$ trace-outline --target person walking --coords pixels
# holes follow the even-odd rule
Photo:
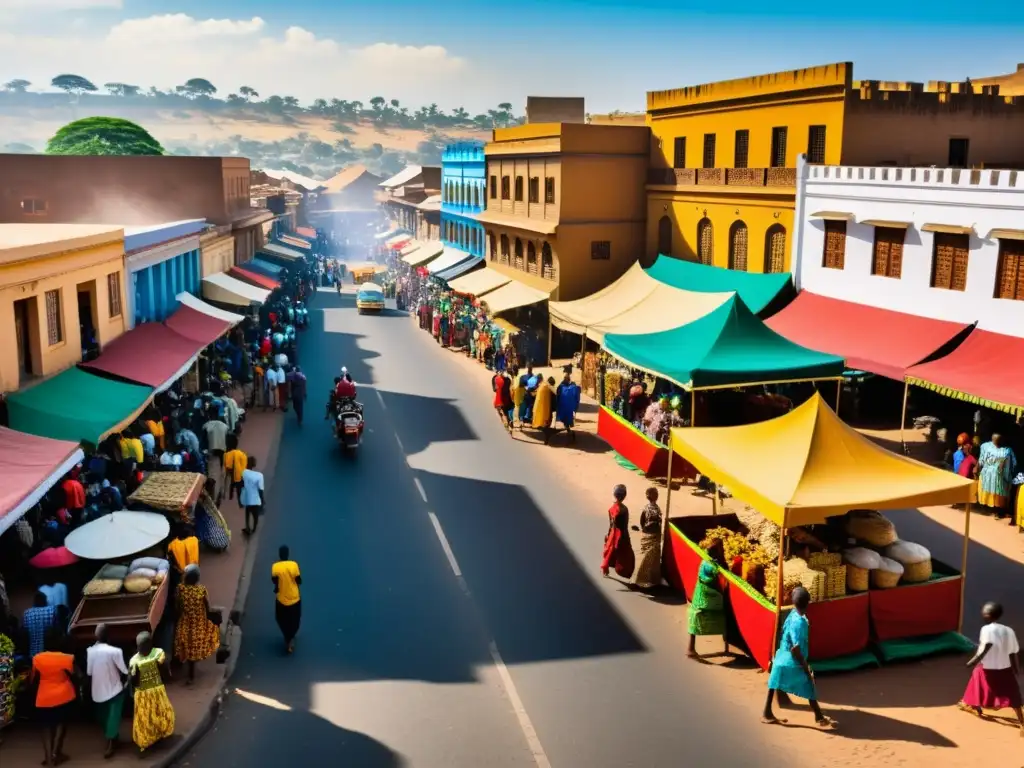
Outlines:
[[[125,695],[125,684],[129,675],[122,650],[108,643],[108,629],[106,624],[99,624],[95,631],[96,642],[87,649],[86,673],[91,680],[91,693],[97,718],[104,731],[106,740],[105,759],[109,759],[117,748]]]
[[[166,692],[162,672],[166,664],[166,656],[163,650],[154,647],[150,632],[140,632],[136,639],[137,651],[129,661],[128,667],[132,682],[134,711],[132,731],[133,740],[138,748],[141,757],[149,747],[173,735],[175,728],[175,713]]]
[[[291,398],[294,408],[299,426],[303,425],[304,405],[307,395],[307,378],[299,366],[296,365],[288,375],[291,392]]]
[[[696,636],[722,636],[725,641],[724,652],[729,653],[729,646],[726,637],[726,620],[724,598],[718,586],[718,570],[712,562],[702,561],[698,574],[698,578],[688,610],[688,644],[687,657],[696,660],[701,659],[696,647]]]
[[[635,582],[637,588],[645,591],[661,586],[661,573],[662,513],[658,504],[658,488],[651,487],[646,490],[647,504],[641,512],[639,526],[633,526],[633,530],[641,533],[639,549],[640,555]]]
[[[1017,679],[1021,671],[1019,656],[1020,650],[1018,641],[1013,629],[999,621],[1002,617],[1003,609],[999,603],[987,602],[982,609],[983,626],[981,630],[977,651],[967,664],[973,671],[959,705],[962,710],[975,713],[980,717],[984,709],[995,710],[1010,708],[1016,715],[1022,735],[1024,735],[1024,715],[1021,691]]]
[[[248,457],[239,447],[238,434],[229,434],[226,439],[227,451],[223,457],[223,465],[224,473],[222,481],[222,493],[224,487],[228,487],[228,499],[234,498],[237,493],[239,507],[244,507],[241,496],[243,487],[242,478],[248,464]]]
[[[558,386],[555,392],[556,420],[562,424],[572,443],[576,443],[576,437],[573,429],[575,425],[575,415],[579,408],[581,397],[581,389],[571,378],[572,370],[571,366],[566,366],[563,370],[563,380]]]
[[[295,638],[299,630],[301,618],[301,604],[300,587],[302,583],[301,573],[297,562],[291,559],[288,546],[282,545],[279,549],[279,560],[272,565],[271,575],[275,596],[275,617],[284,639],[286,653],[293,654]]]
[[[200,570],[198,565],[192,564],[185,569],[182,583],[178,587],[176,597],[178,612],[178,620],[175,635],[175,655],[179,662],[187,663],[187,672],[186,685],[191,685],[195,677],[195,664],[214,655],[220,643],[220,631],[218,626],[210,620],[211,611],[206,587],[200,583]]]
[[[541,430],[544,444],[549,445],[553,430],[552,426],[554,393],[553,386],[556,382],[552,376],[546,382],[541,378],[537,386],[532,409],[532,427]]]
[[[492,378],[492,389],[494,393],[493,404],[509,434],[513,433],[514,418],[513,407],[514,409],[511,387],[512,382],[503,371],[497,371]]]
[[[36,714],[45,729],[43,738],[44,748],[44,766],[54,766],[69,760],[62,752],[68,721],[72,715],[77,696],[75,681],[80,677],[72,654],[64,653],[62,648],[63,634],[52,629],[45,635],[44,650],[33,656],[30,679],[36,690],[35,699]]]
[[[610,569],[614,568],[617,574],[624,579],[628,579],[632,577],[635,567],[635,558],[630,541],[628,520],[630,515],[628,509],[623,503],[627,493],[626,486],[619,484],[613,490],[614,502],[608,511],[609,521],[609,528],[604,541],[604,548],[601,569],[603,575],[608,577]]]
[[[255,456],[248,456],[248,468],[242,472],[242,489],[240,493],[240,501],[245,510],[245,518],[246,526],[242,531],[247,535],[255,534],[258,524],[259,518],[262,514],[264,502],[264,475],[260,472],[256,471],[257,461]]]

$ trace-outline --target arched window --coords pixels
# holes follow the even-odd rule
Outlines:
[[[501,259],[504,263],[508,263],[510,259],[509,236],[503,233],[500,238],[501,250]]]
[[[667,256],[672,254],[672,221],[668,215],[663,215],[659,221],[658,226],[658,253],[663,254]]]
[[[532,241],[527,244],[527,271],[531,274],[538,274],[537,252],[535,244]]]
[[[479,190],[477,186],[473,186],[471,189],[471,203],[473,207],[479,207]]]
[[[552,280],[556,279],[553,261],[553,256],[551,248],[548,242],[542,243],[541,258],[541,267],[542,277]]]
[[[514,244],[515,266],[518,269],[524,269],[523,246],[521,239],[517,237]]]
[[[736,221],[732,226],[730,232],[729,258],[728,268],[739,271],[747,271],[748,267],[748,231],[747,227],[743,221]]]
[[[713,226],[710,220],[705,217],[698,222],[697,233],[697,249],[698,261],[702,264],[709,265],[713,265]]]
[[[515,179],[515,195],[514,200],[517,202],[522,202],[524,198],[523,191],[523,187],[524,183],[523,178],[524,177],[518,176]]]
[[[489,251],[489,257],[491,261],[496,261],[498,256],[496,237],[493,232],[488,232],[487,236]]]
[[[776,224],[769,228],[765,235],[764,273],[781,273],[785,271],[786,251],[786,230],[782,225]]]

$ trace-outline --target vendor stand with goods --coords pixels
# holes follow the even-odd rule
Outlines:
[[[767,669],[793,588],[801,585],[812,595],[807,614],[812,624],[810,656],[817,670],[848,669],[971,646],[961,633],[970,513],[966,512],[961,572],[933,559],[923,546],[898,540],[896,527],[878,511],[975,501],[975,485],[971,480],[887,451],[842,422],[818,394],[791,412],[766,422],[737,427],[672,429],[670,458],[677,454],[752,508],[740,513],[668,519],[672,489],[666,499],[665,575],[670,584],[692,597],[702,562],[715,562],[729,611],[730,643],[742,644],[761,667]]]

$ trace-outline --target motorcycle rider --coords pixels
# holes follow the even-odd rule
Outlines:
[[[335,395],[340,400],[348,399],[355,400],[357,393],[356,387],[347,369],[344,366],[341,370],[341,378],[337,383],[335,389]]]

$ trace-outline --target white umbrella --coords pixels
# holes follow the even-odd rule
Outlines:
[[[117,511],[92,521],[72,531],[65,539],[66,548],[80,558],[92,560],[112,560],[135,554],[151,547],[165,539],[170,529],[168,519],[163,514],[135,511]]]

